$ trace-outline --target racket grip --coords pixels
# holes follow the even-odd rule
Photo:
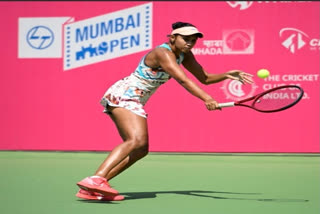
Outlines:
[[[220,108],[231,107],[235,106],[235,103],[233,102],[228,102],[224,103],[219,103],[219,106]]]

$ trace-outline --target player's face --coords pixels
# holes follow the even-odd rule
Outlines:
[[[195,45],[198,38],[199,37],[195,35],[185,36],[181,35],[177,35],[176,37],[175,44],[178,49],[185,53],[190,52],[194,45]]]

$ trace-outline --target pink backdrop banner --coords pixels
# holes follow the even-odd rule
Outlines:
[[[319,152],[319,102],[320,2],[259,1],[191,2],[136,2],[132,1],[96,2],[9,2],[0,2],[0,13],[3,31],[0,36],[2,42],[0,87],[1,99],[0,111],[1,117],[0,150],[87,150],[106,151],[110,150],[121,141],[113,122],[102,112],[103,108],[99,102],[105,91],[115,82],[133,72],[141,58],[152,48],[167,41],[167,36],[171,31],[171,24],[177,21],[191,22],[204,33],[204,38],[199,39],[193,51],[198,61],[208,72],[219,73],[234,69],[239,69],[254,74],[261,68],[267,68],[272,74],[264,80],[254,76],[255,83],[251,85],[240,85],[236,82],[228,80],[217,84],[201,87],[210,94],[219,102],[225,102],[239,100],[279,85],[290,84],[300,85],[305,91],[303,99],[295,106],[285,111],[269,114],[265,114],[244,108],[230,108],[212,112],[207,111],[202,101],[192,96],[173,79],[160,87],[147,104],[145,108],[149,115],[150,151],[188,152]],[[188,72],[188,76],[198,82]]]

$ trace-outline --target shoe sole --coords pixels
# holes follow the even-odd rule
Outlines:
[[[106,191],[102,189],[98,188],[97,187],[86,183],[78,182],[77,184],[79,188],[80,188],[87,191],[97,192],[102,194],[106,196],[114,196],[119,195],[119,192],[115,190],[110,188],[111,189],[110,191]]]
[[[120,197],[121,198],[116,199],[117,196],[121,196],[120,195],[114,196],[105,196],[107,197],[101,196],[91,196],[84,194],[78,192],[76,195],[79,199],[80,198],[88,200],[92,200],[107,201],[119,201],[124,200],[124,196]]]

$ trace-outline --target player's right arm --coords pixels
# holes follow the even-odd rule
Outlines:
[[[193,81],[187,77],[185,73],[181,68],[176,62],[176,58],[173,52],[167,50],[165,49],[159,48],[155,50],[155,54],[157,61],[163,70],[164,70],[171,76],[182,86],[193,95],[199,98],[204,101],[206,106],[208,110],[213,110],[219,108],[218,105],[217,101],[216,101],[208,94],[203,90]]]

